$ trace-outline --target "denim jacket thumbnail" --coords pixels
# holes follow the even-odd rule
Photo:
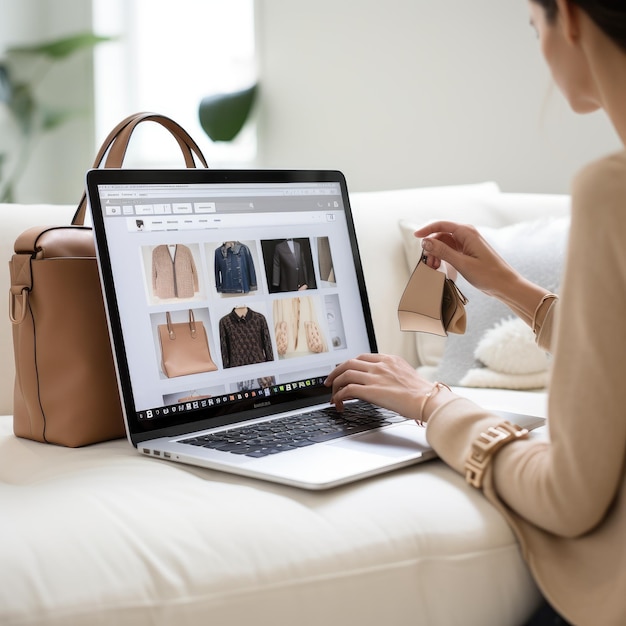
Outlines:
[[[215,250],[215,279],[217,291],[221,293],[247,293],[257,289],[256,273],[250,249],[246,245],[239,242],[227,242]]]

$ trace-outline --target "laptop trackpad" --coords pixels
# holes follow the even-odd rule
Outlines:
[[[400,457],[412,455],[433,450],[428,445],[425,438],[424,429],[420,429],[413,421],[396,425],[383,429],[329,442],[328,444],[357,451],[383,455],[391,457]]]

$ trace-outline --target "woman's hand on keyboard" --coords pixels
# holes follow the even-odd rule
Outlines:
[[[433,383],[419,376],[413,367],[403,359],[396,356],[380,354],[364,354],[346,361],[333,370],[324,383],[332,389],[331,401],[340,412],[343,408],[343,402],[352,399],[360,399],[396,412],[410,419],[420,420],[424,418],[420,413],[424,398],[433,391]]]

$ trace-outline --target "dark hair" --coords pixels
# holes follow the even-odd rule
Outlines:
[[[626,52],[626,2],[623,0],[568,0],[573,4],[578,6],[595,22],[597,26],[619,46]],[[531,0],[544,8],[548,21],[553,22],[556,18],[558,11],[556,0]]]

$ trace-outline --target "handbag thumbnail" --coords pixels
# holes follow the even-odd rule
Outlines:
[[[172,323],[170,311],[166,312],[166,324],[157,326],[162,356],[162,371],[169,378],[213,371],[217,370],[217,366],[212,359],[205,327],[201,321],[196,321],[193,310],[189,309],[188,314],[189,318],[187,322]]]

